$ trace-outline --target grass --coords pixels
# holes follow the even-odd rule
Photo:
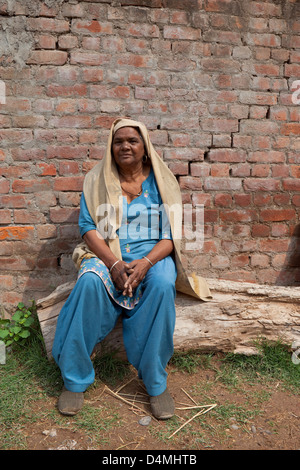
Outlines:
[[[222,355],[202,354],[198,352],[175,353],[170,363],[171,374],[178,372],[189,375],[194,374],[193,396],[198,403],[205,404],[217,402],[218,398],[215,394],[215,385],[220,383],[230,398],[239,392],[243,396],[242,404],[232,400],[225,400],[208,414],[213,419],[214,425],[205,415],[196,418],[180,432],[180,448],[198,448],[198,446],[211,447],[213,439],[226,439],[226,431],[232,418],[242,427],[260,413],[269,397],[275,382],[279,383],[283,390],[299,394],[300,366],[292,363],[290,350],[282,343],[270,344],[262,340],[259,344],[260,354],[256,356],[247,356],[231,354]],[[38,332],[29,338],[26,345],[13,347],[7,354],[6,364],[0,366],[0,449],[26,449],[26,428],[30,425],[48,420],[60,426],[71,426],[73,430],[79,430],[89,437],[93,445],[101,447],[107,431],[123,424],[117,410],[102,404],[87,401],[81,413],[72,419],[71,425],[68,418],[60,416],[54,408],[47,406],[50,400],[54,403],[62,388],[62,382],[59,369],[54,362],[49,362],[45,353],[40,333]],[[95,359],[96,381],[94,388],[103,382],[113,386],[124,380],[132,371],[127,363],[120,362],[113,354]],[[151,431],[157,439],[166,442],[168,437],[182,422],[177,416]],[[197,372],[201,369],[211,373],[211,379],[206,381],[197,381]],[[257,391],[252,384],[264,383],[264,390]]]

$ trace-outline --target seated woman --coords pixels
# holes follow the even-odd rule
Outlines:
[[[173,353],[173,336],[175,325],[175,302],[176,288],[186,293],[205,300],[210,296],[209,289],[201,277],[197,283],[197,294],[184,272],[180,260],[180,239],[174,238],[174,221],[170,221],[164,208],[168,206],[181,207],[181,195],[176,179],[153,148],[146,127],[141,123],[127,119],[117,119],[113,124],[109,136],[105,158],[86,175],[81,199],[79,223],[80,231],[84,241],[75,249],[73,258],[79,270],[77,283],[61,311],[58,319],[52,354],[61,370],[64,386],[58,405],[61,413],[71,415],[77,413],[83,405],[83,393],[94,380],[94,370],[90,356],[96,344],[102,341],[114,327],[118,318],[122,315],[124,345],[129,361],[137,370],[149,394],[152,413],[157,419],[169,419],[174,413],[174,402],[167,388],[166,366]]]

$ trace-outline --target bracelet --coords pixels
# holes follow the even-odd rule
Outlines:
[[[153,265],[153,264],[148,257],[144,256],[143,258],[145,258],[151,265],[152,267]]]
[[[111,267],[109,271],[111,273],[112,270],[115,266],[120,260],[117,260]]]

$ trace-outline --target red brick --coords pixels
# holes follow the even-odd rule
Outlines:
[[[73,223],[78,223],[79,210],[78,209],[70,208],[53,208],[51,209],[50,210],[50,218],[51,222],[60,224],[61,223],[66,223],[64,222]]]
[[[18,144],[22,145],[33,140],[32,130],[27,130],[5,129],[1,129],[0,132],[0,137],[1,145],[3,146],[7,144],[8,143],[13,143],[14,145],[18,145]]]
[[[258,1],[254,1],[249,4],[249,10],[250,14],[252,14],[256,16],[267,16],[265,17],[272,16],[278,16],[280,17],[282,13],[281,6],[282,5],[271,3],[262,3]]]
[[[61,36],[60,36],[58,41],[58,45],[60,49],[69,49],[76,48],[78,45],[78,39],[76,36],[70,35],[63,35]]]
[[[41,170],[40,176],[55,176],[56,174],[56,168],[54,164],[39,163],[38,166]]]
[[[87,87],[85,84],[63,85],[54,84],[50,84],[47,88],[47,95],[50,97],[71,97],[75,98],[77,97],[86,96],[87,94]]]
[[[242,184],[241,180],[240,179],[232,178],[223,178],[209,177],[205,179],[204,184],[204,189],[210,191],[208,190],[219,191],[217,190],[225,191],[223,190],[232,191],[241,190]]]
[[[10,226],[6,227],[1,227],[0,230],[0,240],[25,240],[32,239],[34,235],[34,227],[32,226],[26,226],[21,227],[15,226]]]
[[[35,50],[37,51],[33,51],[29,57],[26,62],[29,65],[63,65],[67,62],[68,58],[68,56],[67,52],[55,50],[54,51],[50,50]]]
[[[269,237],[270,233],[270,228],[268,225],[260,224],[254,224],[252,227],[252,236],[255,237],[261,238],[262,237]]]
[[[280,181],[269,178],[271,179],[263,179],[251,178],[253,179],[248,179],[244,181],[244,189],[247,191],[279,191],[280,189]]]
[[[277,104],[277,95],[274,93],[267,93],[263,92],[253,91],[249,90],[251,91],[242,91],[240,94],[240,99],[241,103],[245,104],[260,105],[260,106],[265,105],[273,106]]]
[[[300,191],[300,180],[298,179],[284,179],[282,185],[283,185],[283,189],[287,191]]]
[[[268,177],[268,176],[270,172],[270,165],[257,164],[259,165],[255,165],[253,169],[252,168],[251,176],[256,177]]]
[[[158,38],[159,36],[159,29],[157,25],[145,24],[141,24],[141,25],[134,23],[136,24],[129,24],[127,29],[127,33],[132,36],[141,37],[145,37]]]
[[[111,57],[110,55],[96,52],[87,52],[75,51],[70,53],[70,62],[72,65],[81,64],[88,66],[98,66],[102,65],[109,64]]]
[[[212,161],[237,163],[241,162],[245,162],[247,158],[247,154],[246,151],[239,149],[240,150],[230,149],[211,149],[209,152],[209,160]]]
[[[280,130],[281,134],[286,135],[300,135],[300,123],[286,123],[282,125]]]
[[[54,184],[53,189],[57,191],[82,191],[83,181],[84,177],[82,176],[74,176],[70,177],[59,177],[54,180]]]
[[[261,240],[259,243],[259,247],[261,252],[273,252],[271,253],[280,252],[286,252],[288,251],[289,241],[288,239],[284,240],[271,239],[267,239],[265,240]]]
[[[227,132],[225,133],[233,132],[237,132],[238,130],[238,120],[236,119],[212,119],[208,118],[210,119],[205,119],[201,120],[201,126],[203,130],[213,132]]]
[[[216,206],[227,207],[232,205],[232,197],[230,194],[226,194],[220,193],[215,196],[215,204]]]
[[[165,26],[164,29],[164,38],[168,39],[187,40],[197,40],[200,38],[201,32],[199,29],[195,29],[190,27],[176,26]]]
[[[60,128],[66,127],[67,128],[87,128],[91,127],[92,122],[92,118],[89,116],[76,116],[71,115],[73,116],[67,116],[59,117],[55,116],[51,118],[49,124],[51,127]]]
[[[189,168],[188,163],[184,163],[178,162],[179,163],[174,162],[176,163],[171,163],[168,165],[170,170],[176,175],[188,175],[189,173]],[[194,175],[197,176],[199,175]]]
[[[292,199],[292,203],[296,206],[299,207],[300,205],[300,195],[294,195]]]
[[[278,124],[275,122],[271,122],[268,120],[253,120],[247,119],[249,120],[242,120],[240,127],[240,131],[242,134],[267,135],[278,134]]]
[[[6,194],[8,195],[1,196],[0,199],[0,205],[3,206],[11,208],[21,208],[28,207],[29,203],[26,197],[22,195],[12,195]]]
[[[300,77],[300,64],[285,64],[285,76],[288,77],[293,77],[297,78]]]
[[[251,255],[251,265],[255,267],[256,266],[262,267],[264,268],[268,267],[270,263],[270,259],[268,255],[257,253],[256,255],[255,253]]]
[[[202,189],[202,181],[201,179],[196,177],[181,176],[180,175],[179,182],[181,189],[200,190]]]
[[[258,34],[258,33],[253,34],[249,33],[247,36],[248,43],[249,45],[267,47],[280,47],[281,45],[281,39],[279,35],[268,33],[262,33]]]
[[[35,210],[19,209],[15,209],[14,214],[14,222],[17,224],[32,224],[45,223],[46,219],[44,215],[39,211]]]
[[[240,70],[240,66],[238,61],[232,59],[224,58],[205,58],[203,59],[202,60],[202,66],[204,71],[207,72],[209,71],[212,72],[238,73]]]
[[[229,165],[225,164],[215,164],[211,165],[211,176],[214,177],[228,177],[230,168]]]
[[[234,198],[234,202],[239,206],[246,207],[250,205],[251,203],[251,195],[245,194],[236,194],[232,197]]]
[[[296,214],[294,209],[265,209],[267,210],[262,210],[260,213],[260,219],[262,222],[273,221],[271,222],[278,221],[282,221],[286,220],[286,221],[295,219]]]
[[[74,161],[67,161],[65,162],[60,162],[59,167],[59,174],[63,176],[71,174],[75,174],[79,173],[79,166],[78,162]]]
[[[76,145],[77,146],[68,146],[64,145],[60,146],[53,146],[49,145],[47,148],[47,158],[69,159],[73,160],[74,159],[85,159],[87,156],[88,152],[88,148],[89,147]]]
[[[279,206],[290,206],[290,194],[285,192],[285,193],[274,194],[273,198],[274,204],[278,205]]]
[[[220,214],[220,219],[224,222],[250,222],[256,220],[257,216],[257,212],[254,210],[222,210]]]
[[[8,180],[4,179],[0,181],[0,193],[4,194],[5,193],[9,193],[10,188],[10,184]]]
[[[11,222],[11,211],[8,209],[0,209],[0,216],[1,224],[10,224]]]
[[[40,17],[42,18],[28,18],[27,21],[27,25],[26,29],[30,31],[43,31],[41,32],[47,31],[59,33],[68,32],[69,30],[69,22],[65,20],[54,19],[50,18],[44,18]]]
[[[40,35],[38,38],[38,44],[39,48],[44,49],[55,49],[56,45],[56,40],[55,36],[49,35]]]
[[[73,20],[71,29],[73,33],[78,33],[95,34],[99,33],[104,34],[111,34],[113,33],[112,24],[110,23],[101,22],[96,20]]]
[[[51,186],[49,181],[44,179],[42,180],[17,180],[13,181],[12,186],[12,188],[13,192],[28,193],[39,191],[47,191],[51,189]]]
[[[231,266],[234,267],[243,267],[249,265],[250,261],[250,256],[246,254],[241,254],[237,255],[234,255],[231,260]]]
[[[111,88],[106,87],[108,86],[102,85],[91,85],[91,98],[124,98],[129,98],[130,94],[130,88],[127,86],[118,86]]]
[[[288,237],[289,235],[289,226],[286,224],[272,224],[271,231],[271,236],[276,237]]]

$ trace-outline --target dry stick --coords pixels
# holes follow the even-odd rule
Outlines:
[[[130,383],[134,380],[136,380],[136,377],[131,378],[128,382],[127,382],[119,387],[117,391],[117,393],[118,393]]]
[[[198,405],[194,399],[182,388],[181,389],[195,405]]]
[[[123,398],[118,394],[114,392],[106,386],[105,388],[107,389],[109,393],[110,393],[117,398],[126,403],[132,406],[133,406],[144,413],[146,412],[144,410],[133,403]]]
[[[217,404],[213,404],[206,410],[202,410],[195,415],[178,428],[175,432],[168,437],[168,439],[169,439],[175,435],[178,432],[185,426],[189,423],[194,419],[199,416],[206,413],[212,409],[217,406]]]
[[[175,409],[180,410],[189,410],[193,409],[206,408],[210,407],[212,405],[196,405],[194,406],[178,407]]]
[[[120,446],[115,450],[119,450],[130,445],[135,444],[139,444],[139,442],[133,441],[131,442],[130,442],[126,444]]]

